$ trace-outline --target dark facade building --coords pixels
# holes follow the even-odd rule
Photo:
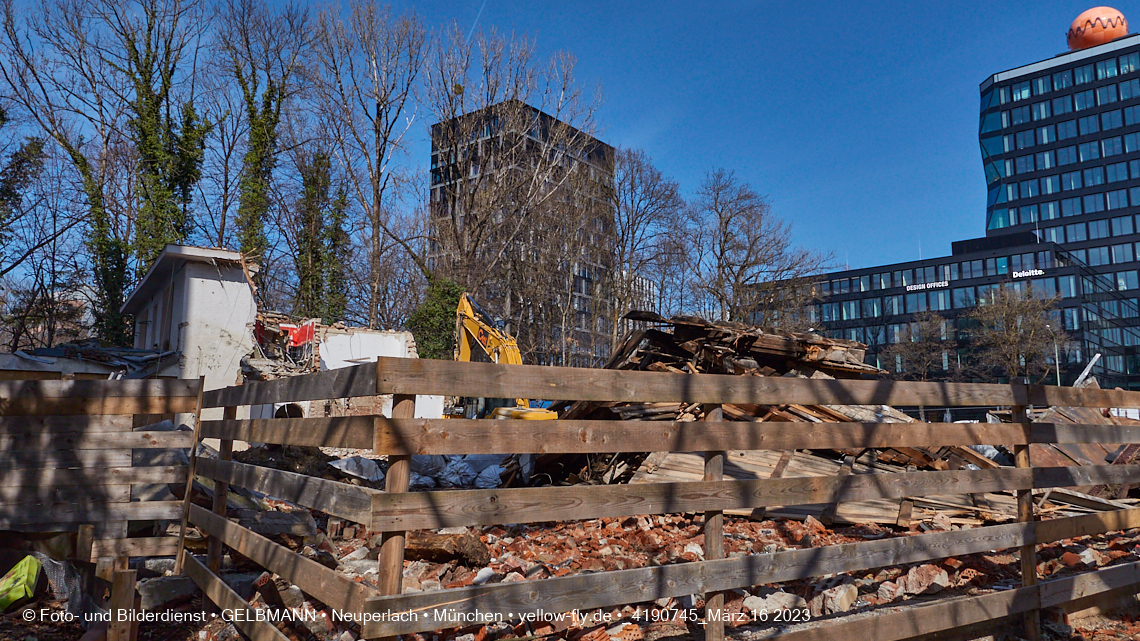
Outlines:
[[[610,199],[614,181],[614,148],[530,105],[513,99],[433,125],[429,214],[429,260],[431,268],[469,286],[480,305],[501,317],[505,329],[517,338],[528,363],[599,367],[608,357],[610,342],[605,284],[612,276],[608,252],[615,224]]]
[[[819,321],[829,335],[863,341],[872,346],[867,358],[888,370],[894,365],[882,359],[882,347],[898,340],[902,329],[920,311],[934,311],[947,318],[947,337],[954,338],[963,327],[964,316],[995,287],[1031,288],[1038,295],[1060,297],[1054,319],[1073,339],[1058,347],[1064,383],[1071,383],[1095,354],[1102,354],[1092,371],[1104,384],[1140,390],[1140,307],[1140,279],[1140,35],[1127,35],[1111,41],[996,74],[982,82],[979,137],[988,193],[984,238],[955,242],[952,256],[829,274],[823,282]],[[958,360],[969,347],[964,341],[945,360]]]

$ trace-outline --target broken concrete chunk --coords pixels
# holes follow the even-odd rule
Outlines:
[[[906,594],[935,594],[951,584],[947,571],[939,567],[928,564],[912,567],[905,576],[899,582],[903,587]]]

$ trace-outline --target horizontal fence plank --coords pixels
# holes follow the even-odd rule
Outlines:
[[[332,608],[345,612],[359,612],[367,598],[377,595],[377,591],[356,582],[314,561],[293,552],[289,549],[198,506],[190,504],[190,522],[198,526],[208,535],[216,537],[228,546],[262,566],[295,584],[303,591]]]
[[[203,395],[203,407],[218,407],[265,404],[293,401],[336,399],[376,395],[375,364],[364,364],[357,366],[274,380],[248,382],[242,385],[207,391]]]
[[[1140,426],[1131,425],[1084,424],[1048,423],[1030,423],[1030,440],[1034,443],[1140,443]]]
[[[9,400],[19,398],[62,399],[85,398],[134,397],[184,397],[196,399],[199,383],[198,379],[126,379],[124,380],[74,380],[0,381],[0,397]]]
[[[206,477],[260,492],[273,497],[325,512],[361,524],[368,525],[371,519],[372,495],[383,493],[376,490],[258,466],[206,458],[198,458],[196,472]]]
[[[117,415],[67,415],[65,416],[0,416],[0,435],[24,435],[46,433],[63,433],[74,432],[93,433],[118,432],[131,431],[133,423],[133,416]]]
[[[819,404],[924,406],[1048,405],[1132,408],[1140,407],[1140,392],[1032,385],[967,383],[797,379],[793,378],[702,374],[695,375],[633,371],[466,362],[380,357],[376,364],[377,390],[381,393],[442,395],[559,400],[782,404]]]
[[[1004,445],[1028,443],[1028,431],[1023,424],[952,423],[797,423],[793,430],[785,423],[628,421],[608,420],[559,420],[549,421],[450,419],[392,419],[377,417],[374,448],[378,453],[391,454],[605,453],[610,452],[823,449],[911,446],[969,445],[973,444]]]
[[[137,538],[94,540],[91,561],[103,558],[176,556],[179,552],[179,539],[175,537],[139,537]]]
[[[196,410],[196,397],[156,397],[93,397],[39,398],[34,397],[0,398],[0,415],[11,416],[34,415],[118,415],[188,413]]]
[[[489,490],[454,490],[374,495],[371,530],[392,531],[509,523],[519,523],[750,508],[836,502],[896,497],[977,493],[1031,488],[1034,470],[1005,468],[992,470],[966,470],[896,474],[857,474],[838,477],[801,477],[777,479],[528,488],[504,488]]]
[[[1098,533],[1129,529],[1140,527],[1140,508],[1110,511],[1074,517],[1035,522],[1035,542],[1041,544]]]
[[[81,485],[104,482],[109,484],[158,483],[184,483],[188,472],[188,466],[155,466],[153,467],[129,467],[58,469],[29,469],[7,470],[0,472],[0,487],[18,487],[35,488],[48,486]]]
[[[375,419],[370,416],[351,416],[347,417],[258,419],[248,420],[214,420],[202,422],[201,433],[202,438],[220,438],[256,442],[304,446],[314,446],[363,449],[372,449]]]
[[[15,470],[61,468],[91,468],[100,469],[106,467],[129,467],[132,463],[131,449],[116,450],[94,449],[92,450],[12,450],[0,452],[0,482]]]
[[[229,587],[223,580],[213,574],[199,561],[188,553],[184,552],[183,566],[186,573],[211,601],[226,613],[242,612],[242,616],[231,616],[232,623],[252,641],[290,641],[287,637],[270,623],[259,619],[254,613],[250,612],[246,601]]]
[[[1071,487],[1105,484],[1136,483],[1140,481],[1140,465],[1098,465],[1094,466],[1046,467],[1033,468],[1034,488]]]
[[[132,432],[54,433],[45,432],[40,434],[18,435],[0,435],[0,452],[15,450],[70,450],[79,449],[90,450],[132,448],[139,449],[170,448],[189,448],[193,441],[193,431],[133,431]]]
[[[148,502],[114,503],[103,505],[77,504],[39,504],[31,507],[23,506],[9,514],[7,508],[0,508],[0,528],[23,525],[86,523],[97,523],[107,521],[152,520],[177,519],[181,516],[182,501],[156,501]]]
[[[85,485],[49,485],[37,487],[24,487],[0,486],[0,514],[11,511],[14,506],[30,504],[63,502],[76,503],[125,503],[130,501],[130,485],[116,485],[108,484],[101,479]]]
[[[1041,607],[1055,607],[1071,601],[1116,589],[1140,583],[1140,561],[1127,564],[1115,566],[1062,579],[1039,584]]]
[[[430,617],[433,610],[452,610],[461,614],[561,612],[646,602],[661,598],[803,579],[827,574],[856,571],[1018,547],[1035,541],[1033,524],[1015,523],[774,553],[593,574],[372,598],[367,601],[363,612],[377,614],[415,613],[411,620],[376,621],[363,627],[366,638],[454,627]],[[1049,522],[1059,524],[1057,529],[1070,529],[1089,534],[1098,533],[1084,517],[1068,517]],[[1008,613],[1000,600],[993,619]],[[1036,607],[1037,596],[1034,592],[1027,608]],[[850,638],[843,635],[819,638]],[[865,626],[869,618],[857,620]],[[888,638],[908,638],[914,634]],[[1096,585],[1096,578],[1086,580]]]

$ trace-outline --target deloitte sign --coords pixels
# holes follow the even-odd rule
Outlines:
[[[1011,274],[1013,278],[1023,278],[1028,277],[1041,276],[1045,275],[1046,271],[1039,269],[1030,269],[1032,270],[1019,271],[1015,271]]]

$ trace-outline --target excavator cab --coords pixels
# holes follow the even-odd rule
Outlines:
[[[479,306],[467,293],[462,293],[457,308],[455,361],[473,361],[481,353],[493,363],[510,364],[523,364],[516,340],[497,326],[492,316]],[[530,407],[529,400],[521,398],[514,399],[468,398],[464,400],[464,417],[469,418],[484,418],[538,420],[552,420],[557,418],[557,414],[550,410]]]

